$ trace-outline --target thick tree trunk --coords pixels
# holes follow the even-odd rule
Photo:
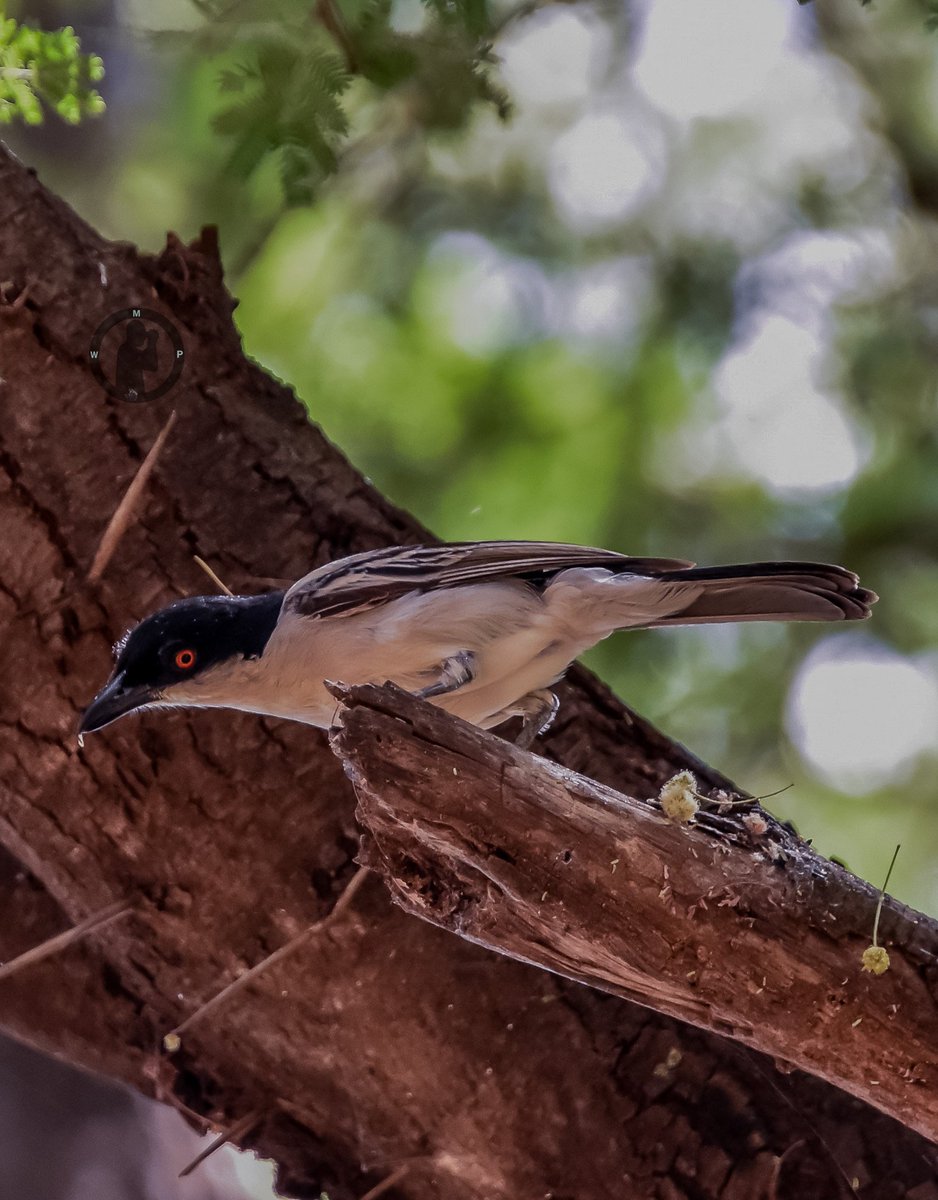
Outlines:
[[[401,913],[371,879],[340,919],[186,1032],[175,1056],[160,1051],[161,1036],[238,975],[330,910],[353,874],[358,841],[353,794],[323,736],[303,727],[230,713],[152,714],[125,721],[77,748],[76,715],[109,668],[110,644],[130,623],[178,594],[206,590],[191,555],[201,553],[235,590],[253,591],[343,553],[426,535],[371,488],[307,421],[294,396],[243,358],[210,237],[188,249],[174,239],[157,259],[102,240],[6,153],[0,153],[0,802],[1,958],[5,958],[120,899],[136,910],[59,955],[0,982],[0,1022],[23,1039],[227,1124],[253,1119],[241,1142],[279,1160],[284,1190],[341,1200],[360,1195],[411,1159],[391,1194],[413,1200],[579,1200],[833,1197],[856,1176],[865,1197],[938,1196],[936,1151],[918,1135],[816,1078],[778,1073],[768,1059],[699,1029],[492,953]],[[547,749],[564,764],[631,795],[648,796],[673,771],[691,764],[705,786],[722,780],[622,706],[595,679],[576,671]],[[188,365],[174,393],[152,404],[129,405],[108,397],[93,379],[88,354],[93,331],[108,313],[134,305],[162,310],[182,332]],[[85,578],[106,523],[173,406],[179,415],[138,514],[99,584]]]

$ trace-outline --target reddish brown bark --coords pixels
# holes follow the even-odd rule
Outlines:
[[[253,591],[343,553],[426,535],[375,492],[308,421],[293,396],[243,357],[210,236],[188,249],[173,239],[156,259],[101,239],[5,152],[0,155],[0,719],[1,958],[125,896],[138,912],[0,987],[0,1022],[19,1037],[229,1123],[260,1113],[244,1143],[279,1161],[285,1190],[337,1200],[360,1196],[408,1157],[416,1160],[391,1197],[501,1200],[638,1198],[831,1197],[846,1188],[831,1155],[875,1197],[938,1195],[934,1151],[922,1138],[810,1076],[779,1076],[768,1061],[717,1037],[476,947],[397,911],[375,880],[340,921],[192,1031],[173,1058],[159,1052],[160,1036],[242,971],[330,910],[355,868],[354,798],[322,735],[303,727],[228,713],[150,715],[120,723],[78,750],[73,736],[77,713],[109,668],[110,643],[133,621],[174,596],[206,589],[191,554],[200,553],[235,590]],[[620,705],[595,679],[576,671],[548,750],[568,766],[643,797],[690,756]],[[160,309],[182,330],[188,362],[181,384],[167,400],[132,407],[106,396],[92,378],[87,355],[92,332],[106,314],[133,303]],[[85,582],[98,539],[172,406],[179,414],[138,517],[99,584]],[[720,777],[695,763],[705,784]]]

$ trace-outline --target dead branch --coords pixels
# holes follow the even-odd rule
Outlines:
[[[393,688],[362,687],[344,690],[344,707],[332,743],[356,789],[359,818],[370,834],[362,861],[383,874],[399,906],[471,941],[727,1036],[820,1076],[938,1141],[938,1063],[935,1058],[938,922],[887,899],[879,925],[893,965],[887,974],[873,979],[860,966],[877,914],[877,890],[822,857],[771,818],[765,833],[755,838],[738,817],[703,813],[687,828],[665,819],[656,800],[628,797],[474,728]]]

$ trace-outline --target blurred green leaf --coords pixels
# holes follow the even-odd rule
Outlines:
[[[359,5],[318,0],[313,9],[283,3],[279,14],[248,0],[236,8],[220,8],[202,3],[200,7],[212,20],[202,38],[219,55],[237,52],[239,61],[218,70],[218,90],[222,96],[237,94],[245,98],[220,110],[213,119],[214,131],[235,141],[228,158],[230,171],[244,177],[255,171],[268,154],[276,154],[285,198],[292,204],[309,202],[319,184],[335,170],[350,127],[346,103],[351,78],[360,77],[380,93],[406,88],[422,127],[455,130],[466,123],[477,100],[493,106],[502,117],[509,112],[508,95],[491,79],[491,48],[483,39],[490,26],[485,0],[456,0],[430,4],[430,26],[418,34],[404,34],[393,29],[391,0],[365,0]]]

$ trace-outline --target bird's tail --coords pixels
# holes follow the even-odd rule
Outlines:
[[[574,569],[560,573],[546,592],[557,617],[574,629],[596,640],[621,629],[711,623],[757,621],[828,621],[867,619],[877,595],[860,585],[856,575],[836,565],[793,562],[770,562],[714,567],[656,568],[650,566],[617,572],[606,569]]]
[[[661,573],[656,580],[677,586],[672,599],[683,600],[674,611],[665,612],[650,622],[651,626],[749,621],[830,621],[867,619],[878,597],[874,592],[861,586],[856,575],[839,566],[797,562],[765,562],[721,567],[696,567]]]

